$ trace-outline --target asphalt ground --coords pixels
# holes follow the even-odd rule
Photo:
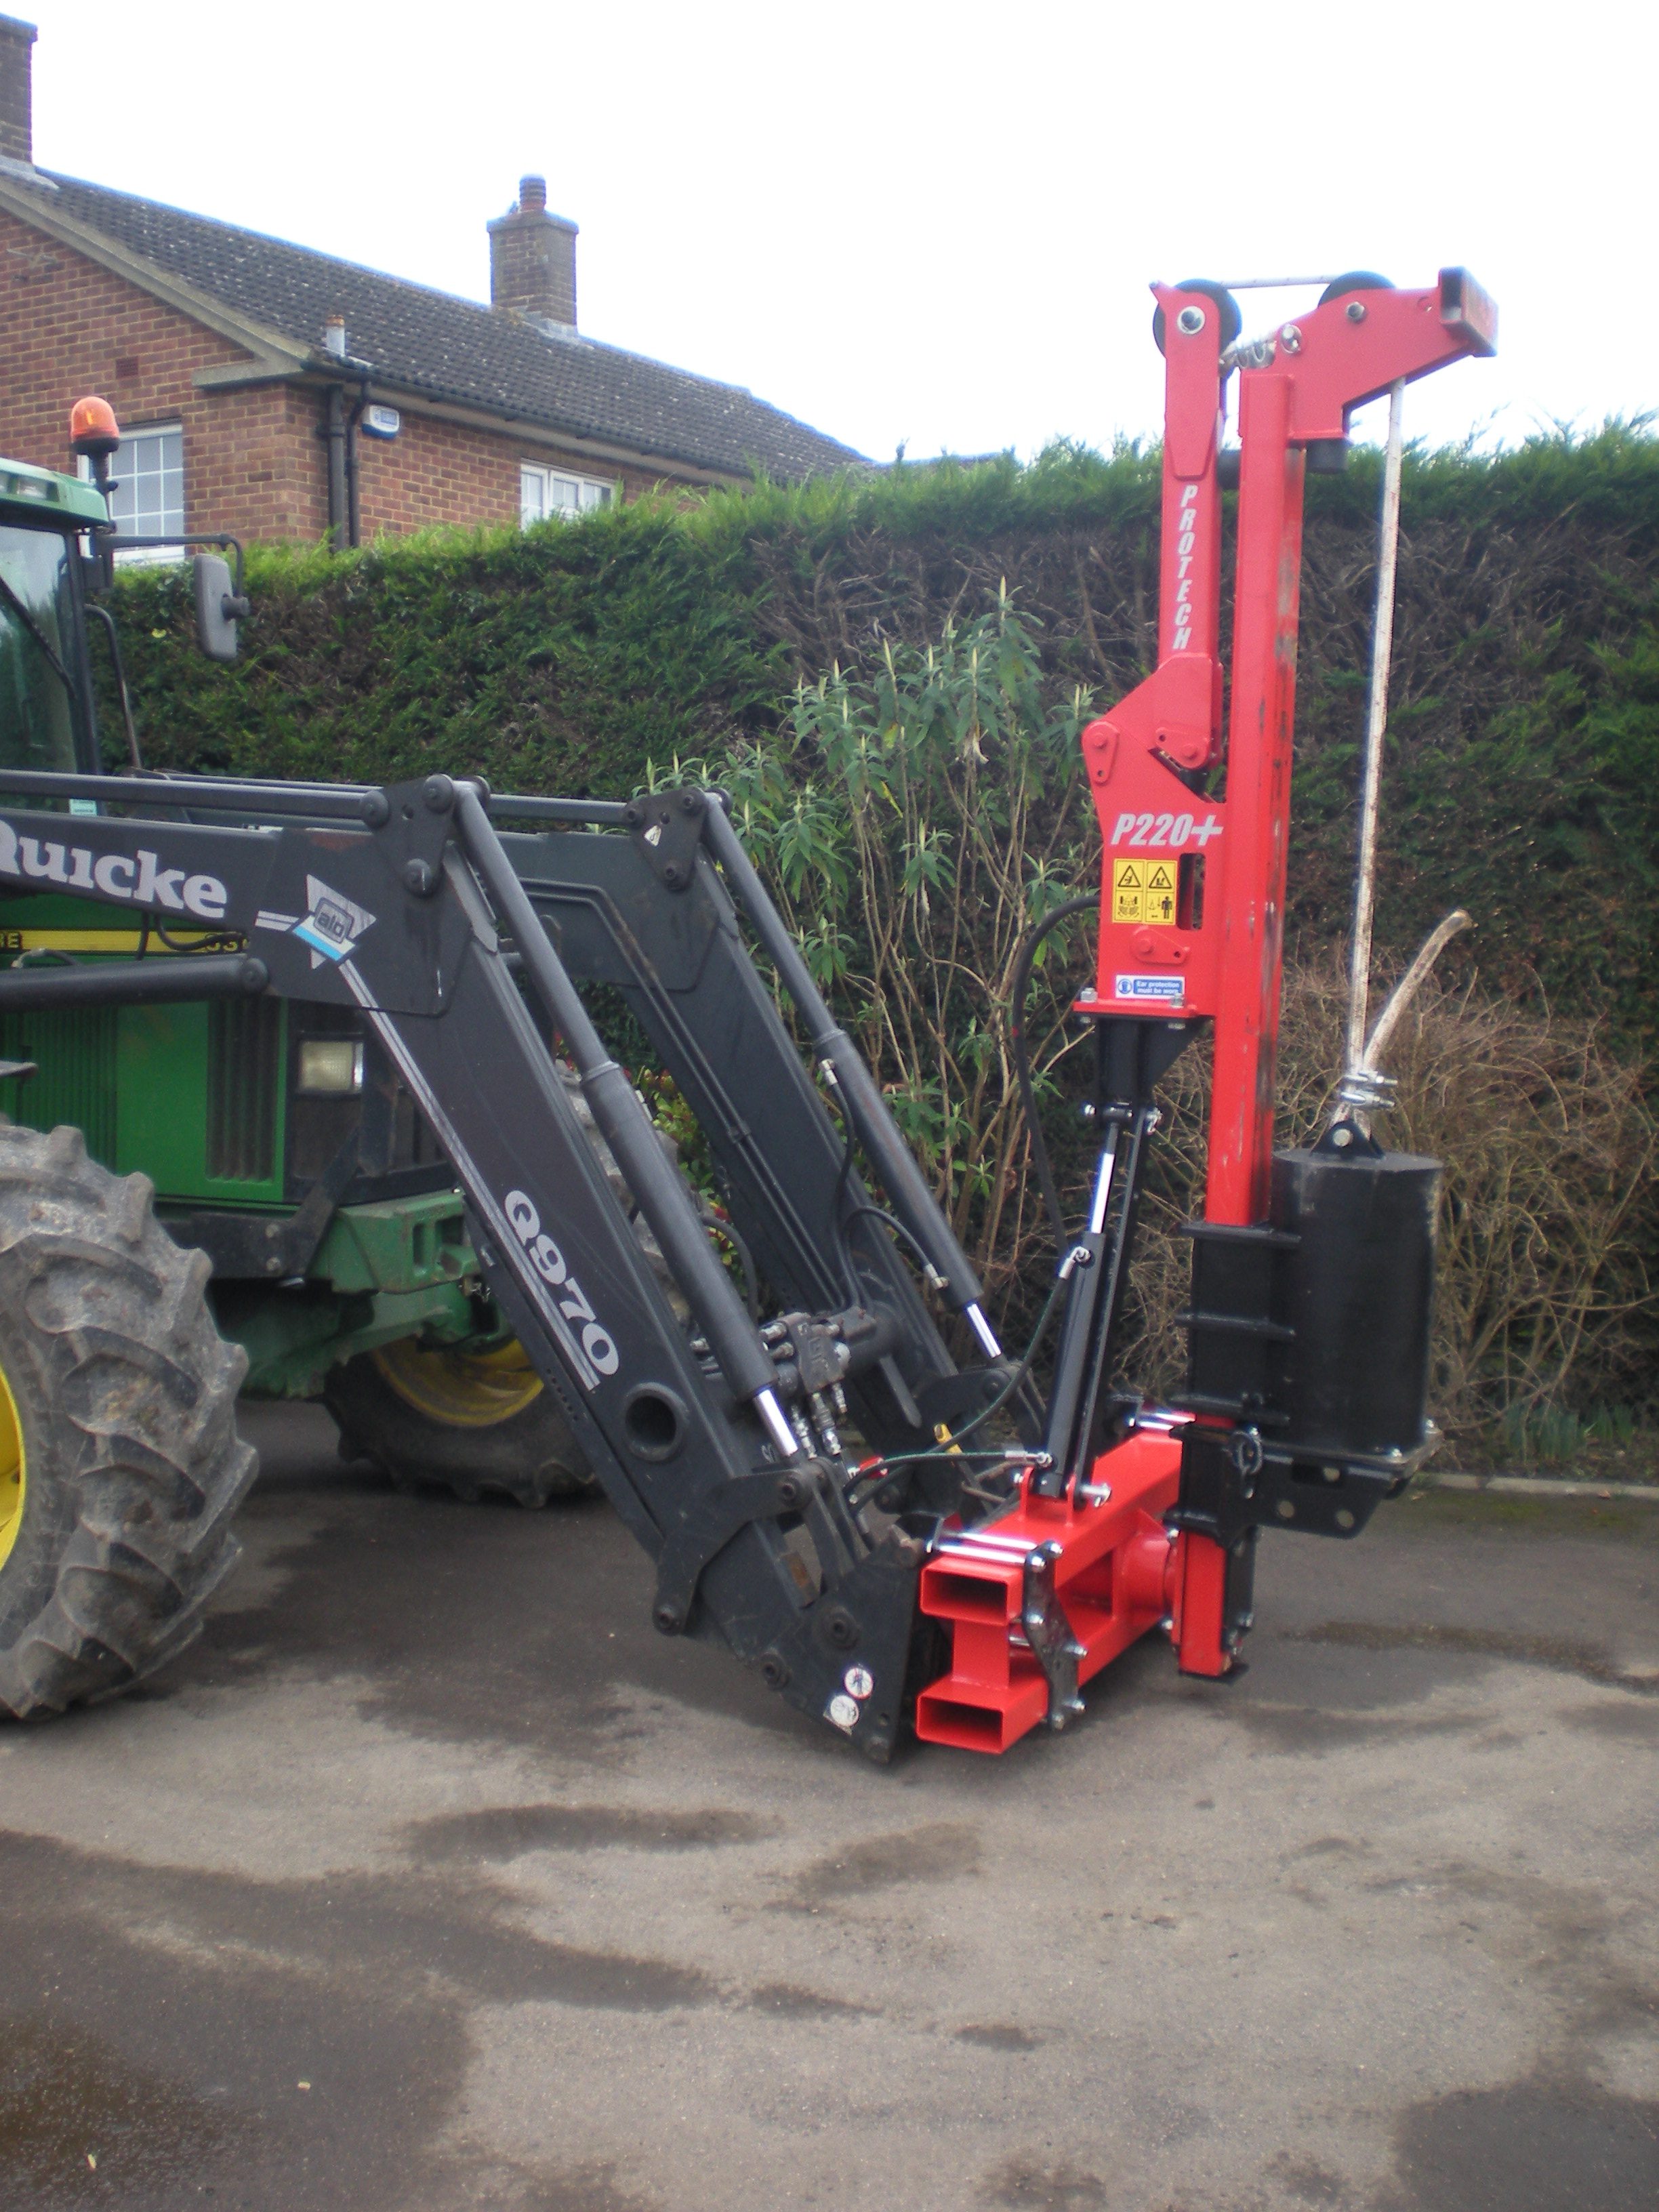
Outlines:
[[[1231,1687],[1182,1681],[1154,1637],[1091,1686],[1085,1722],[996,1760],[927,1748],[876,1771],[714,1650],[662,1640],[647,1624],[647,1565],[602,1504],[544,1512],[398,1497],[335,1460],[330,1425],[313,1409],[249,1409],[266,1470],[245,1517],[248,1558],[198,1644],[133,1698],[0,1737],[0,2205],[36,2212],[239,2206],[266,2212],[770,2212],[786,2207],[1090,2212],[1648,2212],[1659,2200],[1659,1513],[1641,1505],[1431,1497],[1389,1507],[1356,1544],[1264,1538],[1249,1675]]]

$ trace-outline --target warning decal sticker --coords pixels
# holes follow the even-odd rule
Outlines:
[[[1114,859],[1113,863],[1112,921],[1116,923],[1149,923],[1169,927],[1176,922],[1177,908],[1176,862],[1153,859]]]
[[[1115,978],[1114,999],[1118,1004],[1155,1005],[1178,1007],[1184,1003],[1184,979],[1179,975],[1118,974]]]

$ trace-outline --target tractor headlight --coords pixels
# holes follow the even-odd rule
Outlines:
[[[363,1048],[362,1041],[342,1038],[303,1039],[299,1047],[298,1089],[307,1094],[347,1095],[361,1093],[362,1087]]]

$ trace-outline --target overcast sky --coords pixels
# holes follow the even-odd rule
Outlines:
[[[466,296],[488,298],[486,220],[510,205],[521,172],[545,173],[550,206],[579,222],[579,321],[588,334],[744,386],[874,457],[1037,449],[1050,438],[1157,434],[1163,388],[1149,333],[1148,281],[1376,270],[1409,286],[1462,262],[1500,302],[1500,358],[1453,365],[1407,395],[1407,431],[1441,443],[1644,412],[1655,404],[1659,291],[1652,264],[1654,21],[1650,8],[1400,0],[1375,10],[1289,0],[1258,4],[858,0],[818,8],[708,0],[702,4],[333,6],[9,0],[35,21],[35,155],[41,165],[228,220]],[[1245,298],[1246,331],[1267,327],[1308,295]]]

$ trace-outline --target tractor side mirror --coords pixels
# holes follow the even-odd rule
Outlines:
[[[239,653],[239,623],[251,612],[248,599],[234,592],[231,566],[218,555],[198,552],[192,561],[197,635],[199,648],[208,659],[222,663],[234,662]]]

